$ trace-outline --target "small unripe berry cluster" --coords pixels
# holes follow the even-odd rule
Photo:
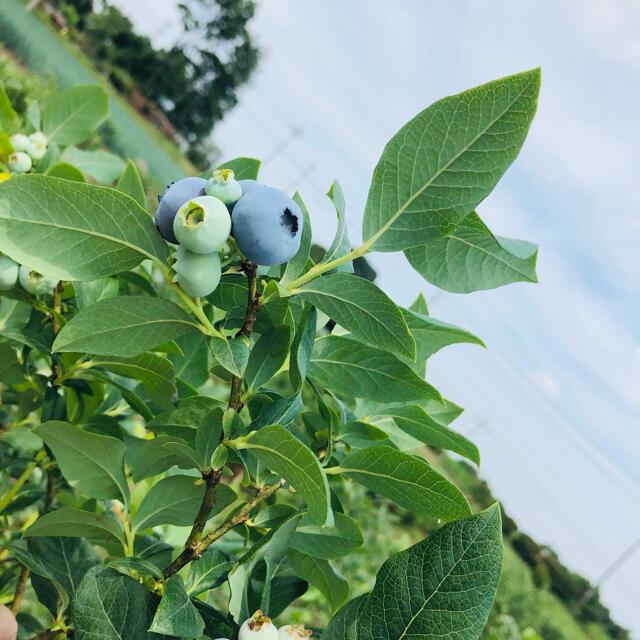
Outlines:
[[[28,173],[36,163],[43,158],[46,152],[48,142],[46,137],[42,132],[38,131],[28,136],[23,134],[14,134],[10,139],[14,151],[8,156],[7,165],[11,173],[16,174]]]
[[[306,640],[311,636],[312,632],[305,629],[303,625],[296,624],[283,626],[279,629],[274,625],[269,617],[263,615],[262,611],[258,610],[248,619],[241,625],[238,636],[238,640]],[[216,640],[228,640],[220,638]]]
[[[155,215],[156,227],[166,241],[180,245],[173,258],[174,279],[185,293],[193,297],[206,296],[218,286],[221,272],[219,252],[228,253],[227,239],[232,236],[238,249],[245,258],[259,265],[277,265],[288,261],[297,253],[300,243],[303,221],[302,213],[298,205],[280,190],[260,184],[254,180],[236,180],[231,169],[215,170],[210,180],[194,177],[186,178],[171,184],[160,199]]]
[[[4,255],[0,255],[0,291],[5,291],[11,289],[19,282],[24,289],[33,295],[43,295],[51,292],[58,283],[57,279],[47,277],[36,271],[30,269],[26,266],[21,266],[8,256]]]

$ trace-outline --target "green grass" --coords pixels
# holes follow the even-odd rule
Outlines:
[[[101,84],[111,97],[111,120],[116,132],[113,142],[114,151],[133,159],[159,183],[164,184],[195,171],[177,147],[142,117],[117,93],[113,87],[95,68],[89,59],[74,45],[48,27],[35,15],[26,11],[23,3],[19,0],[0,0],[0,38],[27,67],[41,75],[52,76],[61,87],[79,84]]]

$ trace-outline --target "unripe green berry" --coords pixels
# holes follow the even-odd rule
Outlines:
[[[42,295],[52,293],[58,282],[57,279],[47,277],[34,270],[29,269],[29,267],[22,265],[19,270],[19,281],[21,285],[25,290],[34,295]]]
[[[179,243],[191,251],[202,254],[215,252],[225,243],[229,236],[231,228],[231,219],[226,207],[221,200],[214,197],[205,195],[190,199],[180,208],[173,222],[174,233]]]
[[[48,139],[42,131],[38,131],[33,133],[29,136],[29,140],[32,142],[37,142],[45,146],[46,147],[48,143]]]
[[[205,254],[192,253],[181,244],[175,252],[175,261],[172,267],[176,274],[174,280],[186,294],[192,297],[204,297],[213,292],[220,282],[221,272],[220,256],[216,252]]]
[[[271,621],[269,617],[263,616],[261,611],[257,611],[241,625],[238,636],[238,640],[279,640],[278,631]]]
[[[30,137],[29,146],[26,151],[30,157],[36,162],[42,159],[45,154],[48,146],[39,139],[31,139]]]
[[[210,196],[215,197],[222,201],[225,205],[229,205],[238,201],[242,195],[242,188],[238,181],[235,180],[233,171],[229,169],[215,169],[211,178],[208,181],[205,187],[205,193]]]
[[[19,270],[20,266],[8,256],[4,255],[0,255],[0,290],[8,290],[15,286],[18,279]]]
[[[11,143],[15,152],[26,152],[29,146],[30,142],[29,137],[23,134],[14,134],[10,139]]]
[[[7,163],[10,170],[15,173],[25,173],[30,171],[32,167],[32,159],[26,152],[17,151],[10,155]]]

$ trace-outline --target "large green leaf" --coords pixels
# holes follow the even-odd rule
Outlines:
[[[94,543],[103,545],[115,542],[124,544],[124,535],[121,527],[114,517],[107,515],[93,513],[73,508],[62,508],[42,515],[25,531],[24,536],[29,537],[43,536],[82,537]]]
[[[124,459],[125,447],[121,440],[107,436],[91,433],[69,423],[58,421],[52,421],[43,424],[33,430],[53,452],[61,472],[69,484],[86,495],[100,499],[121,499],[128,503],[129,491],[124,471]]]
[[[476,445],[460,434],[442,424],[425,412],[423,408],[416,405],[400,405],[379,410],[378,415],[386,415],[391,416],[399,428],[417,440],[424,444],[455,452],[469,459],[480,465],[480,455]]]
[[[469,505],[460,490],[432,468],[424,459],[402,452],[385,445],[372,445],[372,446],[352,452],[340,464],[339,470],[368,488],[394,501],[414,514],[428,515],[448,521],[467,516],[470,512]]]
[[[294,292],[299,295],[346,329],[368,343],[383,349],[401,354],[413,359],[416,354],[416,345],[401,311],[389,297],[373,283],[358,276],[342,273],[334,273],[311,281]]]
[[[377,576],[375,586],[364,605],[359,609],[357,619],[357,640],[398,640],[403,639],[430,640],[439,639],[478,640],[483,629],[492,606],[501,573],[502,551],[500,512],[497,504],[485,511],[446,525],[429,538],[394,556],[385,562]]]
[[[125,164],[118,156],[109,152],[102,150],[83,150],[73,146],[69,146],[63,152],[61,156],[62,162],[67,163],[77,168],[84,173],[94,178],[99,184],[108,185],[116,181],[125,169]]]
[[[442,289],[458,293],[463,293],[494,288],[518,281],[537,282],[536,269],[537,253],[538,247],[534,244],[526,241],[494,236],[475,212],[471,212],[461,221],[443,235],[428,242],[422,246],[409,249],[405,253],[410,263],[425,279]]]
[[[287,560],[297,575],[306,580],[320,591],[328,601],[332,611],[334,611],[343,605],[349,594],[349,585],[347,581],[327,560],[313,557],[292,549],[287,553]]]
[[[523,143],[535,112],[540,81],[540,71],[536,69],[494,81],[439,101],[423,111],[403,127],[387,144],[374,172],[363,219],[363,240],[376,251],[397,251],[421,245],[449,231],[487,196],[517,155]]]
[[[78,640],[151,640],[158,637],[147,632],[151,623],[155,607],[156,597],[141,584],[134,579],[124,575],[113,569],[98,566],[89,570],[80,584],[72,605],[72,620],[74,627],[74,637]]]
[[[440,396],[436,389],[423,380],[406,364],[390,353],[345,337],[337,336],[329,336],[317,340],[312,353],[309,376],[336,393],[348,393],[356,397],[367,398],[383,402],[397,402],[423,400],[431,398],[440,400]]]
[[[0,184],[0,249],[18,262],[49,276],[63,280],[91,280],[130,270],[147,257],[164,264],[169,249],[158,233],[151,217],[130,198],[116,190],[42,175],[31,174],[15,177]]]
[[[345,514],[337,512],[334,515],[335,521],[333,527],[322,527],[312,522],[308,515],[304,516],[298,525],[292,539],[291,548],[311,556],[319,558],[330,559],[346,555],[363,543],[363,535],[354,519]]]
[[[84,175],[79,169],[67,162],[58,162],[51,166],[46,170],[45,175],[83,183],[86,182]]]
[[[278,327],[274,327],[264,332],[251,350],[244,374],[244,379],[249,389],[257,389],[268,381],[278,372],[285,361],[289,352],[290,332],[290,326],[283,325]]]
[[[175,575],[166,582],[163,595],[154,617],[149,631],[158,633],[166,636],[197,638],[203,634],[205,623],[188,596],[181,576]]]
[[[201,482],[197,483],[198,479],[192,476],[174,475],[160,480],[146,495],[137,511],[133,521],[133,529],[140,530],[163,524],[171,524],[179,526],[184,526],[192,524],[199,510],[205,490],[205,485]],[[218,513],[235,500],[236,495],[230,487],[224,484],[220,484],[217,489],[217,499],[211,515]]]
[[[152,349],[157,346],[195,329],[199,326],[177,305],[165,299],[142,296],[123,296],[99,301],[78,314],[65,325],[54,342],[53,350],[59,352],[81,352],[122,357],[130,357]]]
[[[333,514],[331,510],[328,482],[317,458],[306,446],[280,425],[270,425],[258,429],[247,442],[245,446],[270,470],[286,479],[306,501],[310,518],[317,525],[330,527],[333,522]]]
[[[172,439],[163,436],[150,439],[132,438],[128,439],[125,457],[126,463],[130,470],[134,482],[162,473],[175,465],[185,468],[192,468],[191,464],[164,446]]]
[[[80,281],[74,282],[73,287],[77,308],[80,312],[95,303],[103,299],[112,298],[117,296],[119,291],[119,281],[115,278],[110,277],[91,281]]]
[[[174,364],[177,378],[196,388],[202,386],[209,378],[209,354],[205,338],[200,332],[190,332],[175,339],[175,342],[182,352],[182,355],[171,353],[167,356]]]
[[[86,140],[106,117],[108,113],[108,96],[102,88],[96,85],[87,86],[73,86],[53,95],[47,102],[42,113],[43,131],[50,141],[63,146],[82,142]]]
[[[249,349],[246,341],[241,338],[229,338],[217,336],[213,336],[209,342],[209,346],[213,355],[218,363],[226,370],[232,374],[241,377],[247,364],[249,356]]]
[[[103,356],[90,360],[89,364],[93,367],[99,367],[121,376],[138,380],[144,384],[152,401],[161,407],[166,408],[172,407],[172,400],[176,392],[175,372],[173,365],[167,358],[151,353],[143,353],[129,358],[119,358],[112,356]]]
[[[144,209],[146,208],[146,199],[144,187],[138,169],[132,160],[128,160],[125,168],[118,180],[116,187],[118,190],[130,196]]]

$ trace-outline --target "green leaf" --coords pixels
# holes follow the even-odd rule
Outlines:
[[[257,389],[271,379],[280,369],[288,355],[290,339],[290,326],[285,325],[269,329],[262,334],[251,350],[244,374],[244,379],[249,390]]]
[[[338,226],[332,243],[320,263],[325,263],[343,256],[349,253],[351,249],[346,220],[346,208],[344,196],[340,185],[337,180],[332,183],[327,195],[332,201],[335,207],[338,220]],[[346,273],[353,273],[353,265],[351,261],[337,267],[334,271]]]
[[[226,311],[240,307],[245,308],[247,303],[248,293],[247,279],[244,275],[238,274],[226,274],[221,277],[220,283],[214,292],[207,298],[214,306]]]
[[[283,275],[279,284],[286,285],[291,282],[304,273],[308,263],[312,241],[312,231],[310,218],[308,210],[297,190],[293,198],[300,208],[303,215],[303,223],[300,246],[296,254],[287,264]]]
[[[368,343],[383,349],[401,354],[414,360],[416,353],[416,345],[401,311],[389,297],[373,283],[357,276],[341,273],[336,273],[317,278],[294,292],[313,305],[347,330]]]
[[[421,292],[414,302],[410,305],[409,310],[422,315],[427,316],[429,315],[429,311],[427,302],[423,294]]]
[[[130,571],[147,574],[156,579],[162,579],[162,572],[151,561],[136,557],[122,557],[120,558],[111,558],[106,564],[108,566],[120,571],[124,570],[128,576]]]
[[[335,519],[333,527],[322,527],[312,522],[308,515],[303,516],[292,538],[291,547],[298,551],[317,558],[330,559],[344,556],[363,544],[363,536],[356,522],[350,517],[337,511],[334,515]]]
[[[346,423],[340,426],[340,434],[339,439],[347,443],[352,447],[357,448],[361,448],[369,446],[373,443],[387,441],[389,438],[388,434],[380,428],[366,422],[355,421]]]
[[[175,366],[176,373],[176,377],[189,384],[197,388],[206,383],[209,378],[209,355],[205,338],[200,332],[191,332],[176,338],[175,342],[178,348],[182,351],[182,355],[176,354],[171,354],[168,356]]]
[[[74,637],[78,640],[152,640],[148,631],[156,604],[156,597],[137,581],[110,568],[94,567],[88,571],[80,585],[72,604],[72,621],[74,628]]]
[[[279,398],[275,400],[261,411],[255,421],[250,425],[255,429],[268,425],[274,424],[287,425],[304,409],[303,401],[300,393],[287,398]]]
[[[476,445],[460,434],[450,429],[430,416],[419,406],[404,405],[381,410],[378,415],[390,415],[402,430],[417,440],[429,446],[435,446],[447,450],[453,451],[480,465],[480,456]]]
[[[332,526],[333,516],[330,505],[330,497],[327,479],[316,456],[301,442],[280,425],[271,425],[258,429],[247,442],[246,447],[270,470],[284,478],[293,486],[306,502],[310,518],[315,523],[321,526]]]
[[[248,179],[257,180],[259,170],[261,165],[261,161],[257,159],[245,157],[240,157],[228,161],[218,166],[217,169],[230,169],[234,171],[234,176],[236,180],[241,180]],[[207,175],[206,178],[211,177]]]
[[[0,81],[0,129],[8,133],[13,133],[14,127],[18,124],[19,119],[17,114],[13,108],[2,83]]]
[[[102,545],[116,542],[124,545],[124,534],[120,525],[113,517],[106,515],[93,513],[73,508],[62,508],[42,515],[23,533],[24,537],[49,536],[76,537],[82,537],[91,542]]]
[[[225,581],[229,572],[236,564],[238,560],[218,549],[209,548],[204,551],[200,557],[191,562],[189,573],[186,585],[187,593],[191,596],[195,596],[208,590],[217,587]]]
[[[192,525],[199,510],[205,490],[205,485],[201,481],[197,485],[198,478],[182,475],[175,475],[164,478],[154,485],[144,498],[133,520],[133,530],[141,530],[163,524],[171,524],[179,526]],[[221,511],[235,500],[236,495],[231,488],[224,484],[220,484],[217,489],[217,501],[211,513],[212,516]]]
[[[40,107],[38,101],[34,99],[27,100],[28,101],[25,113],[25,118],[29,125],[36,131],[41,130],[41,114]]]
[[[405,125],[387,144],[374,172],[363,219],[363,239],[369,248],[379,251],[396,251],[422,245],[448,232],[487,196],[517,155],[523,143],[535,112],[540,82],[540,70],[536,69],[494,81],[434,103]]]
[[[142,209],[146,209],[146,199],[144,187],[138,169],[132,160],[128,160],[125,168],[118,180],[116,187],[118,190],[128,195],[138,203]]]
[[[121,440],[88,432],[68,423],[59,421],[52,421],[43,424],[33,430],[53,452],[61,472],[70,485],[86,495],[100,499],[121,499],[128,504],[129,491],[124,471],[124,457],[125,447]]]
[[[128,358],[119,358],[112,356],[104,356],[90,360],[87,365],[101,368],[121,376],[138,380],[144,384],[152,401],[161,407],[167,408],[172,407],[172,400],[177,391],[173,364],[167,359],[161,356],[150,353],[144,353]]]
[[[317,319],[317,313],[316,309],[313,305],[305,304],[302,316],[297,326],[291,350],[289,369],[289,376],[292,386],[295,391],[300,391],[306,378],[309,366],[316,333]]]
[[[20,539],[8,546],[10,553],[34,573],[50,580],[60,586],[68,595],[73,595],[85,574],[91,567],[101,563],[100,559],[90,545],[84,540],[77,538],[54,536]]]
[[[182,577],[174,574],[166,583],[163,595],[154,617],[149,631],[171,636],[197,638],[201,636],[204,630],[205,623],[186,593]]]
[[[169,438],[162,436],[150,440],[135,438],[128,439],[125,460],[135,483],[146,478],[160,474],[175,465],[179,465],[183,468],[191,468],[192,464],[187,464],[183,459],[165,447],[170,440]]]
[[[78,310],[81,311],[101,300],[116,297],[119,291],[119,281],[114,278],[103,278],[101,279],[83,282],[78,281],[73,283],[73,287]]]
[[[438,351],[446,346],[457,343],[470,343],[485,346],[482,340],[465,330],[434,318],[404,308],[402,312],[411,333],[415,339],[417,347],[417,361],[422,362]]]
[[[390,353],[345,337],[329,336],[316,340],[312,355],[309,376],[336,393],[347,393],[356,397],[367,398],[383,402],[398,402],[431,399],[441,400],[439,392],[423,380],[407,365]]]
[[[167,246],[158,233],[151,217],[130,198],[113,189],[63,180],[48,176],[31,174],[15,177],[0,184],[0,249],[18,262],[49,276],[63,280],[92,280],[132,269],[147,257],[164,264],[169,252]]]
[[[249,349],[245,341],[241,338],[231,338],[212,336],[209,342],[210,349],[217,362],[226,370],[238,377],[242,377],[249,358]]]
[[[47,169],[44,175],[83,183],[86,182],[82,172],[71,164],[64,162],[58,162]]]
[[[326,560],[312,557],[292,549],[287,553],[287,560],[296,574],[304,579],[314,586],[325,596],[333,612],[342,606],[348,597],[349,587],[347,580]]]
[[[384,445],[374,445],[369,447],[352,452],[341,462],[339,470],[368,488],[392,500],[415,514],[428,515],[448,521],[467,516],[471,511],[463,494],[445,478],[434,470],[424,459],[405,453]]]
[[[61,330],[53,345],[53,352],[85,352],[100,355],[127,357],[134,356],[195,329],[199,326],[177,305],[165,299],[142,296],[123,296],[99,301],[72,318]]]
[[[86,140],[106,117],[108,113],[108,96],[102,88],[96,85],[70,87],[55,94],[47,101],[42,114],[43,124],[43,131],[50,142],[55,142],[60,145],[76,144]]]
[[[367,604],[368,593],[351,600],[344,605],[331,620],[329,625],[325,630],[322,636],[322,640],[358,640],[358,627],[357,620],[359,609]]]
[[[359,609],[357,619],[357,640],[383,640],[451,638],[462,640],[478,640],[485,625],[492,606],[501,573],[502,549],[500,512],[497,504],[485,511],[444,526],[429,538],[388,559],[377,575],[375,586],[364,605]]]
[[[517,281],[537,282],[536,267],[538,246],[526,241],[494,236],[475,212],[471,212],[454,227],[443,235],[421,246],[407,250],[405,254],[413,268],[427,280],[442,289],[457,293],[462,293],[495,288]]]
[[[62,161],[76,167],[82,172],[91,176],[99,183],[104,185],[108,185],[114,182],[121,174],[125,167],[124,162],[116,155],[103,150],[83,150],[73,146],[69,146],[63,152],[61,156]]]

